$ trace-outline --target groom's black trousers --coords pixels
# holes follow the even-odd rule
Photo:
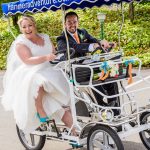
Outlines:
[[[119,97],[109,98],[108,97],[107,102],[104,102],[103,100],[103,96],[93,90],[93,92],[99,105],[104,106],[120,107],[120,99]],[[116,83],[111,83],[103,85],[96,86],[95,88],[100,91],[106,95],[111,96],[111,95],[115,95],[119,93],[118,86],[119,85],[115,82]],[[118,115],[120,114],[120,110],[118,110],[114,109],[113,112],[114,110],[114,115]]]

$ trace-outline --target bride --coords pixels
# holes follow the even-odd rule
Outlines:
[[[4,87],[4,92],[2,100],[2,103],[6,110],[12,110],[14,114],[14,117],[19,128],[25,131],[30,131],[36,129],[40,124],[40,122],[45,122],[49,119],[53,118],[56,120],[61,120],[70,128],[72,125],[72,118],[70,110],[65,110],[65,106],[69,105],[70,99],[69,90],[69,86],[66,80],[63,76],[61,72],[54,70],[49,61],[53,61],[56,56],[54,47],[47,34],[38,34],[36,28],[36,24],[34,18],[30,16],[23,16],[18,22],[19,27],[22,34],[19,35],[13,43],[8,54],[7,59],[7,69],[5,74],[3,83]]]

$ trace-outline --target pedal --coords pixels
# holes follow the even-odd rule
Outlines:
[[[117,131],[117,132],[121,132],[122,130],[122,126],[121,125],[116,127]]]
[[[133,128],[129,123],[125,123],[124,126],[125,130],[128,131],[132,129]]]
[[[130,121],[129,124],[133,127],[137,125],[137,122],[133,121]]]
[[[60,131],[57,127],[54,119],[52,120],[49,121],[49,122],[51,125],[52,131],[56,132],[58,137],[61,137],[62,135]]]
[[[47,131],[48,128],[47,123],[48,122],[45,122],[40,125],[40,129],[43,131]]]

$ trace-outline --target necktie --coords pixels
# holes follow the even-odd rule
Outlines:
[[[74,37],[77,43],[80,44],[80,41],[77,33],[74,33],[73,37]]]

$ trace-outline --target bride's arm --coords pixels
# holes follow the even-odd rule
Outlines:
[[[26,46],[22,44],[17,44],[16,46],[16,50],[18,55],[22,61],[26,64],[30,65],[34,65],[43,63],[47,61],[52,61],[54,60],[56,56],[54,54],[50,54],[42,56],[32,56],[32,54],[29,48]]]

